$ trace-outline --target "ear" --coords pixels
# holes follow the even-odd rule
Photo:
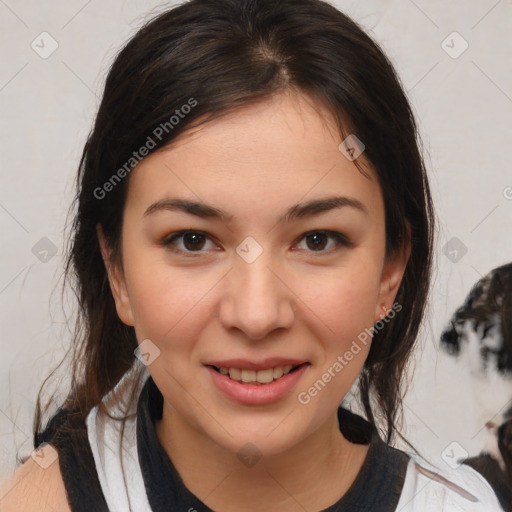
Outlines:
[[[130,326],[134,326],[133,314],[127,289],[123,269],[116,263],[112,262],[111,255],[111,250],[107,242],[100,224],[97,224],[97,234],[102,256],[106,269],[111,290],[115,303],[118,315],[122,322]]]
[[[386,316],[391,309],[393,305],[409,259],[411,247],[410,225],[407,222],[406,229],[406,236],[402,245],[392,256],[385,261],[381,277],[380,288],[378,300],[376,306],[374,323]]]

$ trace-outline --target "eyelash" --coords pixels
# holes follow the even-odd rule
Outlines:
[[[340,245],[337,248],[329,250],[307,251],[316,256],[321,256],[326,254],[330,254],[340,248],[345,247],[349,248],[355,245],[347,239],[347,237],[342,234],[335,231],[323,230],[314,230],[305,233],[299,238],[297,243],[301,241],[310,235],[317,234],[322,234],[332,238]],[[182,237],[187,234],[198,234],[212,240],[212,238],[205,232],[194,230],[183,230],[172,234],[162,240],[161,245],[162,245],[168,248],[173,252],[185,255],[187,257],[196,257],[206,251],[184,251],[173,246],[174,241]]]

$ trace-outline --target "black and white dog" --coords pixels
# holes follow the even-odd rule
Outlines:
[[[470,369],[473,382],[472,396],[477,403],[479,418],[486,427],[486,440],[478,455],[467,458],[464,462],[482,474],[493,487],[504,510],[512,512],[512,263],[494,269],[475,284],[468,295],[463,305],[454,313],[449,326],[441,335],[441,346],[449,353],[459,358],[463,358]]]

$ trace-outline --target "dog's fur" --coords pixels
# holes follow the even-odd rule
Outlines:
[[[464,303],[454,314],[447,329],[441,334],[441,346],[449,353],[457,357],[464,355],[471,359],[470,363],[472,375],[477,382],[475,390],[486,389],[486,393],[499,394],[501,389],[505,396],[474,396],[480,399],[482,418],[487,428],[487,439],[479,454],[466,459],[464,463],[472,467],[484,476],[494,489],[504,510],[512,512],[512,406],[512,337],[512,263],[494,269],[474,285]],[[500,414],[487,405],[497,398],[503,403],[509,402],[505,414]],[[501,384],[490,389],[481,385],[485,381]]]

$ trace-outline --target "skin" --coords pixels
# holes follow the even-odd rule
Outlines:
[[[145,158],[131,173],[122,227],[122,266],[109,263],[110,252],[99,230],[99,236],[119,317],[124,323],[134,326],[139,343],[148,338],[161,352],[147,368],[164,397],[163,417],[157,424],[158,438],[189,489],[214,510],[320,510],[336,502],[349,488],[363,464],[369,446],[352,444],[340,433],[336,409],[360,373],[369,350],[369,343],[306,406],[298,402],[297,394],[310,388],[363,331],[382,318],[383,308],[391,309],[409,256],[409,245],[385,261],[384,203],[375,172],[367,166],[368,179],[337,149],[341,141],[330,114],[318,103],[304,95],[284,93],[240,110],[181,135],[172,145]],[[295,389],[276,402],[264,405],[243,405],[226,397],[213,383],[203,361],[239,357],[251,360],[275,356],[299,358],[311,362]],[[293,204],[334,195],[348,196],[361,202],[368,212],[347,206],[279,225],[278,218]],[[160,210],[144,216],[148,206],[169,196],[205,202],[232,214],[232,220],[204,219],[183,212]],[[181,237],[173,243],[186,254],[175,253],[161,241],[183,229],[207,233],[199,242]],[[333,230],[346,236],[354,244],[346,247],[330,237],[320,237],[320,249],[303,235],[320,230]],[[235,250],[250,235],[264,252],[249,264]],[[248,441],[257,447],[262,457],[253,467],[244,466],[236,455]]]

